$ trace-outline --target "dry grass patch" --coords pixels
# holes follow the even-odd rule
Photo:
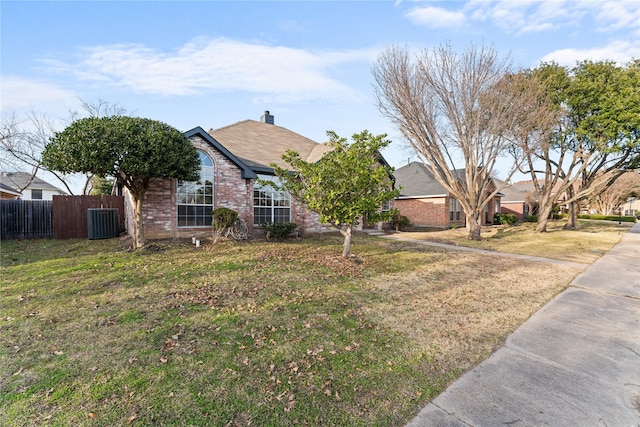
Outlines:
[[[579,269],[564,266],[544,265],[545,275],[540,275],[541,263],[508,260],[502,258],[473,255],[465,253],[447,253],[432,264],[407,274],[399,274],[372,281],[375,292],[379,295],[379,301],[370,307],[370,315],[382,324],[412,338],[433,361],[433,368],[441,372],[470,369],[498,348],[508,335],[549,300],[565,288],[568,282],[579,273]]]
[[[494,226],[484,227],[481,233],[482,241],[472,241],[467,238],[467,232],[465,228],[459,228],[446,230],[416,231],[402,233],[402,237],[502,252],[536,256],[588,264],[599,258],[618,242],[633,224],[629,223],[618,224],[614,222],[579,220],[579,230],[566,230],[562,228],[567,221],[550,221],[547,233],[534,233],[535,223],[523,223],[516,226]]]

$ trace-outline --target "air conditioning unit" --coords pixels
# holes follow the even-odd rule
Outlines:
[[[119,210],[115,208],[88,208],[87,213],[88,239],[92,240],[97,239],[105,239],[117,237],[119,236]]]

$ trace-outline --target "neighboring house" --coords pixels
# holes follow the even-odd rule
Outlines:
[[[318,161],[329,148],[326,144],[320,144],[285,128],[275,125],[274,117],[267,110],[260,121],[246,120],[218,129],[206,132],[200,126],[185,133],[199,152],[201,160],[200,182],[185,182],[172,179],[153,179],[143,201],[143,225],[145,238],[151,239],[187,237],[198,235],[211,235],[211,213],[214,208],[225,207],[235,210],[250,229],[257,230],[262,223],[295,222],[300,231],[323,231],[328,228],[320,224],[318,214],[309,211],[292,199],[288,193],[275,191],[271,186],[261,184],[259,180],[268,181],[276,178],[270,164],[275,163],[283,167],[287,166],[280,156],[288,149],[297,151],[306,162]],[[132,198],[125,192],[127,229],[133,233]]]
[[[443,228],[454,226],[464,226],[466,219],[460,203],[439,183],[423,163],[417,162],[412,162],[407,165],[397,169],[394,174],[396,188],[400,188],[400,196],[393,201],[393,207],[398,209],[399,214],[408,218],[410,223],[415,226]],[[503,194],[499,193],[487,205],[481,219],[483,225],[493,224],[493,214],[500,211],[500,199]],[[464,170],[457,170],[453,172],[462,179],[464,179]]]
[[[532,181],[522,181],[510,185],[502,189],[501,191],[504,195],[501,200],[501,205],[500,209],[501,213],[517,215],[518,221],[524,221],[525,217],[537,213],[536,206],[537,208],[538,199],[535,194],[536,192]]]
[[[0,199],[3,200],[11,200],[18,199],[20,198],[22,194],[13,188],[7,185],[3,182],[0,182]]]
[[[20,194],[19,198],[23,200],[52,200],[54,195],[66,195],[67,193],[39,178],[25,172],[0,172],[0,181],[5,187],[9,187],[15,192]]]

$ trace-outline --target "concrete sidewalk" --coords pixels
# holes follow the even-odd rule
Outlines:
[[[570,287],[546,305],[507,338],[505,345],[474,369],[466,373],[430,403],[409,423],[408,427],[440,426],[640,426],[640,223],[637,223],[614,248],[586,269],[571,283]]]

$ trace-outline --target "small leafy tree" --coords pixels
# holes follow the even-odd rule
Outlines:
[[[142,200],[152,178],[175,178],[185,180],[198,180],[200,161],[196,149],[180,131],[162,122],[149,119],[124,116],[112,116],[108,117],[90,117],[77,120],[61,132],[55,133],[43,151],[43,162],[47,167],[64,173],[83,172],[105,177],[112,177],[131,192],[134,203],[135,223],[134,238],[134,246],[138,248],[144,246],[144,237],[142,227]]]
[[[384,134],[375,136],[365,130],[352,136],[353,143],[348,144],[347,139],[339,137],[334,131],[326,132],[330,139],[328,143],[332,150],[327,152],[318,163],[305,162],[296,151],[288,150],[282,157],[291,167],[291,171],[272,165],[282,183],[281,188],[291,193],[293,197],[320,215],[320,221],[338,228],[344,237],[342,256],[349,257],[353,227],[365,216],[372,222],[389,220],[395,212],[381,212],[381,205],[395,197],[400,193],[393,189],[392,173],[393,169],[383,161],[379,151],[390,143]]]

